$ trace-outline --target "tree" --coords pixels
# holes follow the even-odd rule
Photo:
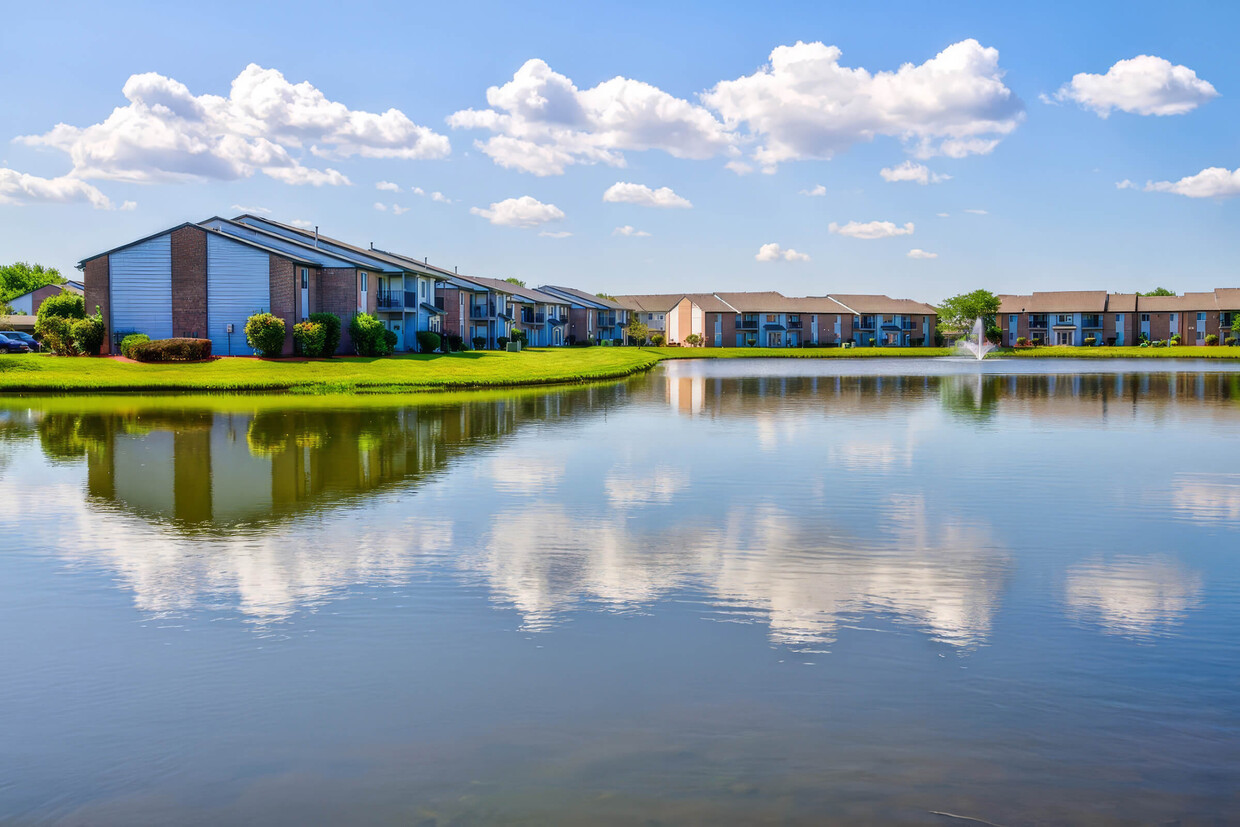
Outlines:
[[[1139,296],[1151,297],[1152,296],[1175,296],[1176,292],[1160,286],[1151,291],[1143,293],[1139,292],[1136,294]]]
[[[1000,306],[1000,299],[990,291],[979,289],[971,292],[957,295],[943,300],[939,306],[939,322],[941,330],[950,331],[961,331],[970,329],[977,319],[981,317],[988,339],[997,329],[996,317]]]
[[[12,264],[0,266],[0,303],[6,303],[12,298],[46,285],[64,284],[65,280],[56,268],[45,268],[41,265],[16,262]]]
[[[612,295],[604,293],[597,293],[596,296],[610,301],[615,301],[615,297]]]
[[[648,326],[642,322],[635,316],[630,321],[625,330],[629,337],[639,346],[644,344],[648,336]]]
[[[523,281],[514,277],[509,277],[504,279],[505,282],[521,287],[526,287],[526,283]]]

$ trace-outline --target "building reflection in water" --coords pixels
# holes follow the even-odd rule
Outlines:
[[[47,460],[86,464],[86,501],[66,493],[57,553],[114,567],[145,611],[179,611],[233,604],[251,618],[280,619],[357,584],[397,583],[427,561],[483,581],[496,601],[518,611],[526,628],[545,628],[588,606],[628,612],[688,592],[709,605],[712,618],[765,622],[775,642],[806,648],[834,641],[840,628],[865,615],[885,614],[946,644],[966,649],[988,639],[1013,565],[1012,553],[993,526],[928,497],[943,480],[912,469],[944,419],[987,423],[999,414],[1093,422],[1113,417],[1234,416],[1237,384],[1228,374],[1155,375],[851,376],[723,377],[664,372],[613,386],[490,395],[457,404],[325,406],[272,399],[218,411],[206,403],[98,402],[95,413],[27,402],[0,417],[7,441],[35,432]],[[1068,611],[1120,634],[1154,634],[1181,619],[1200,600],[1201,579],[1169,558],[1082,562],[1067,573]],[[1238,481],[1182,475],[1173,483],[1172,506],[1188,515],[1235,520],[1240,513]],[[747,488],[777,467],[801,469],[795,487]],[[882,481],[876,496],[835,502],[861,474]],[[716,423],[729,429],[708,443],[701,429]],[[810,447],[819,452],[821,468],[807,462]]]

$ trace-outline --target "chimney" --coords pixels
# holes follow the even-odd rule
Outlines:
[[[369,245],[371,251],[375,250],[373,241],[371,241]]]
[[[315,226],[314,245],[316,249],[318,247],[319,237],[319,229],[318,225]]]
[[[459,268],[456,266],[454,266],[454,273],[458,274],[459,276]]]

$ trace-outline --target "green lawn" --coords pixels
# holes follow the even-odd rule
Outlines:
[[[286,391],[315,394],[444,390],[592,382],[620,378],[644,371],[663,360],[701,358],[896,358],[949,356],[954,352],[947,348],[669,348],[594,347],[531,349],[518,353],[474,351],[449,355],[402,355],[384,359],[349,357],[304,362],[230,357],[197,364],[135,364],[106,359],[56,357],[44,354],[0,356],[0,392]],[[1240,348],[1183,346],[1170,348],[1102,347],[1047,347],[999,350],[998,356],[1020,358],[1240,358]]]

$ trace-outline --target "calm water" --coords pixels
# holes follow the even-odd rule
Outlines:
[[[676,362],[626,384],[433,400],[162,397],[0,400],[0,823],[125,824],[823,823],[953,824],[944,812],[1000,824],[1220,824],[1240,819],[1240,373],[1197,363],[881,362]]]

